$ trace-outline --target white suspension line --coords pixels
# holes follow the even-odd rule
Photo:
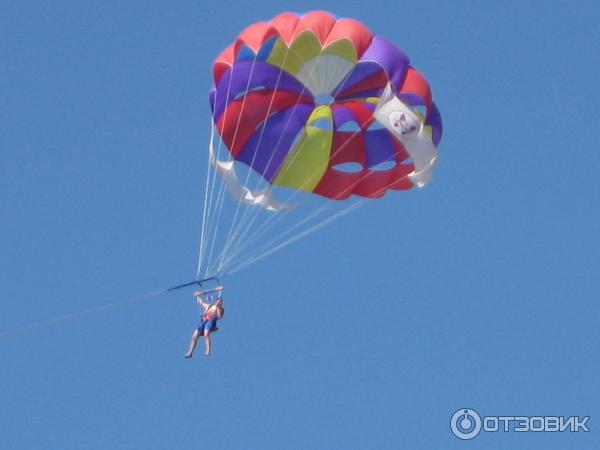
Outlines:
[[[209,255],[209,259],[206,261],[207,267],[210,262],[210,258],[212,254],[212,249],[214,246],[214,239],[210,241],[211,232],[213,227],[217,228],[221,212],[220,208],[216,219],[214,213],[217,208],[213,209],[213,203],[217,173],[216,169],[212,167],[212,162],[209,157],[208,166],[209,178],[211,169],[212,169],[212,178],[211,191],[209,199],[208,213],[206,217],[207,220],[206,227],[203,222],[203,227],[209,240],[205,245],[210,244],[211,252]],[[230,95],[234,69],[234,65],[232,65],[230,71],[226,95],[226,99],[228,99]],[[214,140],[214,127],[216,126],[214,123],[214,111],[211,115],[211,132],[209,145],[213,146]],[[215,95],[214,106],[216,109],[219,91],[218,84],[215,82]],[[217,202],[224,187],[225,181],[221,177],[219,189],[219,193],[217,196]],[[216,158],[219,159],[220,154],[223,143],[222,139],[219,139]],[[227,116],[227,108],[223,112],[223,118],[225,123]],[[202,259],[206,251],[206,247],[205,247],[202,254],[198,259]],[[201,271],[201,264],[199,264],[197,274],[198,272],[198,278]]]
[[[215,245],[218,239],[218,235],[219,227],[221,222],[220,217],[221,217],[224,204],[224,200],[226,195],[226,191],[222,185],[218,195],[216,203],[218,208],[217,220],[215,222],[214,231],[211,246],[209,256],[207,260],[207,268],[204,274],[204,278],[211,276],[217,275],[210,273],[212,269],[213,263],[211,263]]]
[[[242,269],[242,268],[255,263],[278,250],[279,250],[301,238],[332,222],[367,203],[367,198],[362,198],[355,203],[342,210],[330,217],[299,234],[261,253],[242,262],[228,271],[229,274],[232,274]],[[376,196],[384,192],[397,182],[408,177],[408,174],[399,180],[395,180],[376,191],[373,195]]]
[[[278,76],[269,105],[268,109],[265,115],[265,119],[261,124],[261,129],[258,141],[255,147],[255,151],[249,168],[249,172],[246,181],[246,185],[249,180],[250,173],[253,169],[254,162],[263,139],[267,124],[270,118],[270,114],[281,79],[286,61],[290,51],[288,47],[281,65]],[[219,257],[219,268],[228,251],[233,245],[237,238],[238,233],[241,229],[248,212],[253,207],[258,209],[262,209],[258,205],[254,205],[250,204],[245,205],[245,208],[239,223],[232,234],[230,239],[226,243]],[[260,178],[256,183],[254,190],[258,189]],[[267,168],[270,163],[270,159],[267,165]],[[286,131],[283,129],[282,133]]]
[[[278,213],[272,216],[263,223],[259,229],[252,234],[246,241],[252,243],[264,235],[265,232],[269,230],[278,223],[282,221],[285,217],[291,213],[292,209],[289,209]],[[342,151],[345,147],[358,133],[362,132],[362,126],[366,124],[366,122],[361,125],[357,131],[353,132],[350,138],[345,141],[329,158],[333,158]],[[287,201],[290,202],[302,192],[302,188],[306,186],[308,182],[307,179],[300,187],[296,189],[292,195]],[[348,190],[352,189],[370,173],[367,172],[347,189],[342,192],[344,195]],[[338,202],[341,201],[337,199],[327,198],[324,205],[320,207],[322,209],[327,207],[334,202]],[[238,253],[246,249],[251,244],[246,244]],[[294,155],[294,159],[298,155]]]
[[[282,211],[270,217],[262,224],[260,228],[252,233],[249,239],[244,239],[263,209],[259,208],[246,220],[248,213],[252,212],[251,207],[256,206],[247,204],[238,223],[235,222],[239,214],[240,205],[238,204],[224,247],[217,259],[218,263],[216,271],[220,273],[224,272],[227,267],[233,266],[234,262],[240,259],[245,250],[291,212],[291,209]],[[322,206],[263,247],[260,254],[241,261],[242,265],[252,264],[265,256],[286,246],[302,237],[348,213],[357,207],[358,202],[345,208],[332,216],[312,226],[308,229],[280,243],[279,241],[310,220],[327,211],[336,200],[328,198]],[[280,71],[266,116],[256,148],[260,147],[273,102],[274,97],[278,89],[282,71],[280,67]],[[332,158],[342,150],[357,134],[361,132],[365,122],[337,150],[330,158]],[[277,141],[275,149],[279,146],[291,121],[290,115]],[[347,189],[351,189],[372,173],[367,171]],[[298,195],[309,180],[301,185],[288,200],[289,202]],[[246,185],[248,182],[257,152],[255,151],[250,166],[250,170],[246,179]],[[306,89],[305,83],[303,88],[293,108],[298,107],[302,95]],[[338,86],[343,84],[352,71],[348,71]],[[235,140],[240,122],[241,116],[241,111],[234,135]],[[247,86],[248,90],[256,57],[253,64]],[[265,192],[272,191],[273,185],[269,184]],[[293,154],[290,164],[297,158],[299,154]],[[272,151],[267,167],[271,163],[274,153]],[[315,63],[311,68],[311,76],[317,65]],[[243,244],[238,248],[237,243],[243,240]],[[242,105],[242,112],[244,108],[245,96]],[[336,68],[341,63],[336,60]],[[212,258],[212,250],[208,260]],[[286,55],[286,59],[289,52],[289,46]],[[320,57],[323,51],[321,47]],[[240,270],[234,267],[234,271]],[[395,183],[400,180],[394,180]]]
[[[197,272],[197,279],[199,279],[200,275],[205,246],[205,231],[207,219],[209,184],[211,172],[211,162],[207,163],[206,182],[204,199],[201,230]],[[212,117],[210,123],[211,127],[211,132],[210,141],[211,146],[214,138],[214,129],[212,125]]]
[[[249,259],[236,267],[233,268],[227,273],[232,274],[242,269],[243,268],[255,263],[275,252],[311,233],[323,227],[356,209],[366,203],[364,199],[363,200],[355,203],[349,206],[343,210],[297,235],[262,253]]]
[[[261,212],[260,208],[257,208],[253,216],[252,214],[248,225],[244,224],[244,228],[238,227],[237,231],[241,232],[241,236],[239,239],[241,241],[251,228],[254,222]],[[292,119],[292,115],[290,115],[274,147],[275,150],[272,152],[267,163],[267,167],[269,167],[275,154],[275,151],[279,146]],[[302,83],[302,89],[293,107],[294,111],[300,103],[301,97],[307,89],[306,83]],[[318,64],[313,64],[310,68],[307,78],[310,79],[313,75],[314,71],[318,73]],[[273,185],[269,184],[266,189],[266,195],[269,195],[272,191]],[[229,256],[225,250],[221,256],[220,260],[223,261]],[[298,156],[298,154],[293,154],[289,164],[292,164]],[[237,246],[237,241],[234,246],[232,241],[227,250],[228,252],[230,247],[235,250]],[[322,46],[319,54],[314,58],[319,58],[322,56],[324,48]],[[289,46],[285,55],[283,66],[287,57],[290,52]],[[342,81],[343,82],[346,80],[350,73],[347,73]],[[235,240],[238,240],[239,234],[236,233]],[[250,209],[246,208],[244,215]],[[259,180],[256,185],[258,187]]]
[[[233,243],[228,236],[226,246],[219,257],[220,265],[227,256],[227,254],[232,248],[236,248],[231,244]],[[292,119],[292,114],[287,120],[274,147],[275,151],[278,148]],[[303,95],[307,88],[303,82],[302,89],[295,103],[291,108],[295,110],[298,106]],[[266,167],[269,167],[276,152],[272,150]],[[270,184],[266,189],[267,194],[271,192],[272,188]],[[287,47],[286,56],[285,54],[286,61],[290,51],[290,47]],[[311,75],[314,69],[314,65],[310,68],[309,76]],[[256,154],[255,152],[250,167],[252,168]],[[319,56],[323,53],[323,48],[320,49]],[[256,215],[261,211],[257,209]],[[246,208],[245,213],[250,209]],[[239,227],[236,231],[241,230]],[[256,184],[257,187],[260,180]],[[279,88],[277,84],[276,89]],[[249,176],[246,181],[247,183]]]
[[[262,251],[267,251],[267,249],[272,246],[277,246],[278,249],[283,247],[276,244],[278,240],[288,235],[308,221],[327,210],[331,206],[332,202],[340,200],[328,199],[322,206],[310,214],[301,221],[297,223],[292,227],[286,230],[276,238],[264,245]],[[372,172],[366,172],[364,174],[342,192],[341,195],[344,195],[351,190],[363,180],[372,174]],[[386,185],[375,192],[374,195],[376,196],[384,192],[391,186],[399,181],[406,179],[408,175],[407,175]],[[269,229],[276,225],[276,221],[274,221],[260,232],[260,236],[255,236],[251,239],[251,243],[255,242],[260,237]],[[248,247],[246,246],[239,251],[238,256]],[[340,151],[343,147],[343,145],[337,150]],[[292,238],[291,243],[297,239]],[[307,233],[300,233],[304,236]],[[281,216],[276,219],[281,220]],[[321,226],[316,225],[318,229]],[[351,140],[349,139],[345,144]],[[328,223],[327,219],[324,220]],[[233,257],[230,261],[234,259]]]
[[[242,118],[246,102],[248,92],[255,66],[257,54],[255,54],[253,59],[252,64],[248,78],[244,95],[242,101],[241,108],[238,115],[237,121],[232,140],[230,147],[230,151],[234,148]],[[236,221],[237,217],[240,207],[243,202],[237,202],[235,211],[229,230],[227,237],[225,240],[223,251],[227,248],[229,238],[230,238],[232,230]],[[244,185],[248,184],[249,177],[250,177],[251,172],[249,169]],[[257,155],[253,155],[252,162],[253,165],[255,156]],[[220,260],[220,257],[216,259]],[[219,270],[217,266],[217,271]]]
[[[358,133],[362,131],[362,124],[355,133],[330,157],[331,158],[338,154]],[[245,239],[247,233],[252,227],[256,218],[260,213],[258,209],[246,229],[246,233],[242,235]],[[304,182],[287,201],[289,203],[296,197],[304,186],[308,183]],[[277,216],[279,220],[291,211],[292,209],[280,212],[275,215],[271,216],[271,220]],[[350,69],[338,85],[341,86],[348,78],[352,72]],[[289,163],[291,166],[299,155],[298,153],[293,154]],[[271,193],[273,188],[271,183],[267,188],[267,195]],[[311,76],[317,65],[317,63],[311,67],[311,72],[309,73],[309,77]],[[275,148],[277,148],[283,135],[283,131],[282,133]],[[303,93],[306,88],[305,84],[303,84],[303,89],[301,93]],[[294,106],[295,109],[299,103],[299,99]],[[324,49],[322,47],[319,57],[321,56]],[[274,154],[273,152],[269,161],[269,165]],[[289,118],[284,129],[289,125]],[[336,62],[339,66],[339,61]],[[257,235],[256,233],[251,236]]]

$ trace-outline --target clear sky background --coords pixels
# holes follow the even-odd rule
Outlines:
[[[227,280],[227,315],[216,337],[213,358],[182,359],[198,314],[188,290],[0,338],[0,448],[9,450],[134,449],[573,449],[590,450],[600,448],[599,305],[600,282],[599,139],[600,8],[597,1],[273,1],[8,1],[0,9],[0,332],[190,280],[195,276],[210,117],[207,97],[212,59],[248,24],[287,11],[321,9],[360,20],[401,47],[429,80],[446,126],[433,182],[423,190],[390,194]],[[484,415],[590,415],[590,433],[486,433],[467,443],[450,434],[449,417],[460,407],[472,407]]]

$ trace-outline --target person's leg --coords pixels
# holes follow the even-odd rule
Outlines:
[[[211,352],[211,340],[210,335],[211,333],[209,329],[205,328],[204,332],[205,342],[205,356],[210,356]]]
[[[195,330],[191,338],[188,351],[185,356],[185,358],[191,358],[196,347],[199,337],[199,331]]]

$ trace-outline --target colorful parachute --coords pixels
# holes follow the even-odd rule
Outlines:
[[[442,132],[441,116],[432,100],[431,90],[425,78],[409,64],[409,59],[400,49],[356,20],[344,18],[337,19],[327,12],[315,11],[300,16],[292,13],[283,13],[269,22],[255,23],[244,30],[234,42],[218,56],[213,65],[214,86],[209,93],[214,129],[221,141],[216,151],[211,137],[210,164],[237,204],[235,217],[241,204],[252,205],[274,213],[286,212],[295,205],[277,199],[273,192],[275,187],[317,194],[327,199],[342,200],[352,197],[379,198],[389,190],[404,190],[424,185],[430,178]],[[249,177],[240,177],[235,170],[241,163],[264,182],[261,186],[249,186]],[[221,256],[220,271],[226,258],[223,254],[231,250],[228,238]],[[200,266],[208,238],[203,231]],[[246,230],[238,239],[242,242],[251,231]],[[226,148],[226,158],[222,160],[221,147]]]
[[[387,86],[407,106],[425,106],[425,117],[411,118],[415,124],[423,125],[423,131],[435,146],[441,138],[441,118],[431,98],[430,86],[420,73],[409,65],[408,57],[395,46],[380,36],[375,36],[360,22],[350,19],[336,19],[326,12],[311,12],[300,17],[291,13],[281,14],[269,23],[262,22],[251,25],[216,60],[213,67],[215,86],[210,95],[214,122],[233,158],[250,166],[271,183],[305,191],[311,191],[330,198],[342,199],[354,194],[366,197],[379,197],[388,189],[408,189],[414,184],[408,175],[416,169],[405,162],[411,152],[405,143],[386,124],[387,116],[379,123],[374,113]],[[351,173],[334,168],[343,163],[357,163],[361,169]],[[371,170],[376,166],[390,160],[396,164],[388,170]]]

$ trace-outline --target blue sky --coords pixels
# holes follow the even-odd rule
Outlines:
[[[0,331],[96,306],[194,278],[210,117],[207,99],[212,59],[247,25],[285,11],[327,10],[358,19],[402,48],[430,82],[446,125],[433,182],[423,190],[386,196],[227,280],[227,315],[216,338],[213,358],[182,359],[197,313],[189,292],[183,291],[0,338],[0,449],[187,449],[205,447],[220,449],[432,449],[597,448],[600,443],[596,421],[600,414],[598,307],[600,238],[598,130],[600,11],[596,2],[506,2],[264,1],[108,2],[4,1],[0,18],[0,276],[3,298],[0,304]],[[591,415],[590,433],[485,433],[466,443],[450,434],[450,415],[460,407],[472,407],[484,415]]]

